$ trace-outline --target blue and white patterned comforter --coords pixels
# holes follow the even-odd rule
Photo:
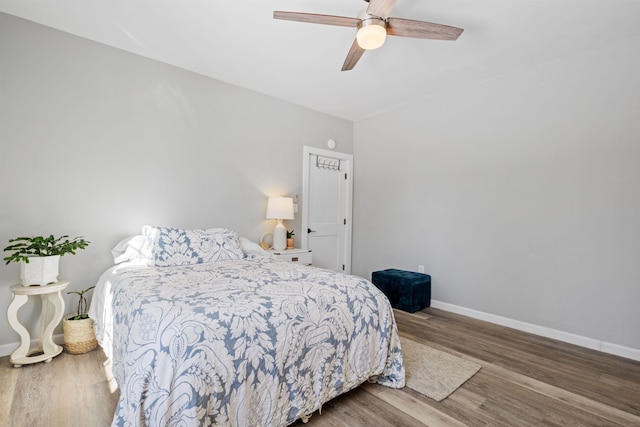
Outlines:
[[[98,339],[112,362],[114,376],[120,388],[120,397],[113,422],[115,426],[200,426],[211,425],[248,426],[284,426],[319,409],[323,403],[354,388],[373,376],[379,376],[378,383],[395,388],[404,387],[404,370],[399,338],[392,310],[386,297],[366,279],[267,258],[259,258],[175,267],[148,267],[114,268],[103,276],[96,290],[90,313],[95,320]]]

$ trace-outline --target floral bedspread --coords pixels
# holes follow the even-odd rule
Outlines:
[[[392,310],[386,297],[366,279],[281,261],[270,258],[257,258],[175,267],[146,267],[123,269],[108,279],[109,286],[99,286],[95,291],[112,292],[99,298],[109,301],[112,319],[96,318],[99,340],[112,360],[114,376],[120,388],[120,397],[113,421],[113,426],[284,426],[319,409],[323,403],[357,386],[373,376],[379,376],[378,383],[397,388],[404,387],[404,370],[399,338]]]

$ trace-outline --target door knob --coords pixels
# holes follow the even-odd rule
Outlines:
[[[308,233],[316,232],[316,230],[311,230],[309,227],[307,230]]]

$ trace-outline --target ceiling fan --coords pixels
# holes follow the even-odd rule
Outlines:
[[[307,13],[278,11],[274,11],[273,18],[277,19],[357,28],[356,39],[351,46],[341,71],[352,70],[356,64],[366,50],[376,49],[384,43],[386,35],[439,40],[456,40],[464,29],[433,23],[388,17],[397,0],[363,0],[370,4],[359,13],[357,18]]]

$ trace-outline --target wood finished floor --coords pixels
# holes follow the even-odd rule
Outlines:
[[[366,384],[325,404],[321,414],[314,414],[307,425],[312,427],[331,426],[358,427],[413,426],[640,426],[640,362],[601,353],[435,309],[428,309],[414,314],[395,311],[400,335],[481,364],[482,369],[447,399],[438,403],[409,389],[395,390],[376,385]],[[13,368],[7,357],[0,358],[0,426],[22,427],[27,426],[109,426],[119,392],[111,393],[104,372],[105,359],[101,350],[83,355],[74,356],[63,353],[51,362]],[[294,426],[303,426],[299,420]]]

